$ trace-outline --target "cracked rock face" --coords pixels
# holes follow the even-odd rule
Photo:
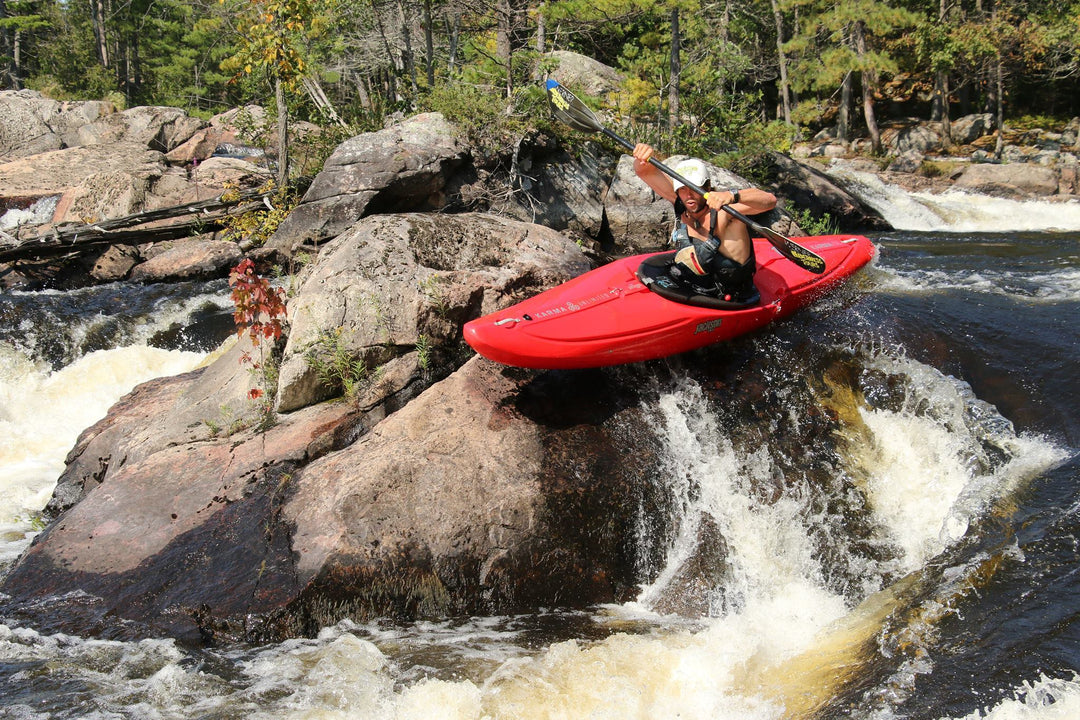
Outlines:
[[[341,619],[385,616],[403,619],[471,613],[504,613],[560,605],[579,606],[622,598],[633,586],[634,561],[626,551],[638,508],[635,488],[649,463],[634,386],[595,372],[552,379],[495,365],[480,358],[464,359],[461,324],[584,271],[587,263],[575,244],[550,229],[488,215],[398,215],[367,218],[330,245],[306,272],[289,307],[290,330],[280,374],[281,396],[295,403],[260,431],[248,393],[256,379],[240,358],[261,355],[246,337],[204,369],[140,385],[78,439],[49,509],[57,515],[0,585],[7,617],[51,607],[56,627],[115,637],[166,635],[194,640],[233,637],[260,640],[310,634]],[[354,357],[385,364],[356,399],[321,401],[295,383],[310,362],[311,340],[327,332]],[[433,379],[418,358],[422,335],[443,361],[442,380]],[[646,458],[642,463],[622,463],[630,452]]]
[[[342,350],[357,358],[369,374],[422,347],[440,348],[460,343],[461,326],[470,318],[491,312],[538,290],[583,273],[588,264],[576,246],[561,234],[544,227],[481,214],[447,215],[412,214],[367,217],[324,248],[316,265],[303,277],[297,296],[289,303],[290,334],[281,364],[277,408],[285,413],[329,397],[333,390],[319,381],[317,357]]]

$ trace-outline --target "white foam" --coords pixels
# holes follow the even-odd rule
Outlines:
[[[740,450],[726,437],[699,385],[686,382],[661,399],[655,426],[670,454],[665,471],[678,513],[689,519],[704,512],[720,527],[729,546],[731,588],[723,588],[725,602],[695,630],[673,625],[647,634],[617,634],[595,642],[574,639],[539,650],[522,648],[509,632],[500,640],[513,649],[491,651],[499,666],[478,678],[433,678],[434,669],[397,666],[393,653],[401,633],[363,629],[343,623],[310,640],[295,640],[252,651],[238,663],[241,677],[227,680],[203,672],[168,643],[103,643],[0,627],[0,659],[49,662],[95,691],[85,717],[113,717],[117,711],[142,717],[179,718],[202,714],[243,715],[253,718],[477,719],[494,717],[625,720],[662,718],[766,720],[803,715],[860,665],[859,650],[880,633],[886,602],[867,601],[853,609],[823,582],[807,529],[814,521],[796,487],[765,503],[752,492],[774,472],[767,449]],[[905,560],[913,568],[956,540],[993,499],[1061,456],[1036,438],[1016,438],[1007,422],[979,403],[960,382],[906,358],[883,355],[875,360],[880,370],[907,378],[911,400],[900,407],[864,412],[871,445],[864,462],[876,514],[903,549]],[[76,434],[140,379],[187,369],[200,359],[196,354],[130,348],[93,354],[54,374],[15,355],[0,374],[2,430],[28,428],[19,441],[0,446],[0,451],[48,466],[60,461]],[[985,717],[1001,720],[1063,716],[1007,714],[1029,705],[1036,712],[1053,712],[1053,706],[1035,706],[1039,692],[1066,703],[1080,698],[1074,683],[1039,682],[1014,705],[1001,703]],[[501,632],[489,618],[457,629],[445,624],[419,624],[414,631],[439,643],[461,642],[498,645]],[[671,579],[670,569],[690,553],[696,537],[690,521],[668,551],[667,565],[628,613],[638,618]],[[982,440],[1007,448],[1013,458],[987,471],[977,462]],[[37,503],[55,480],[55,467],[35,483],[23,481]],[[17,483],[5,477],[0,492]]]
[[[909,192],[896,186],[886,184],[876,175],[855,170],[843,161],[834,161],[824,172],[842,183],[845,188],[875,210],[897,230],[959,232],[1047,231],[1080,231],[1080,203],[1016,200],[951,190],[938,194],[927,192]]]
[[[0,539],[0,561],[8,560],[19,553],[34,531],[32,517],[44,507],[64,466],[64,459],[80,433],[105,415],[109,407],[138,384],[152,378],[184,372],[197,366],[204,356],[198,353],[162,350],[142,345],[89,353],[63,369],[56,371],[30,361],[23,354],[8,347],[0,347]]]
[[[1026,682],[1014,691],[1014,697],[987,708],[950,720],[1074,720],[1080,717],[1080,676],[1075,675],[1070,679],[1053,679],[1043,675],[1034,682]]]
[[[1063,268],[1050,270],[1037,275],[991,269],[950,271],[921,269],[911,270],[900,270],[878,266],[877,287],[882,290],[911,294],[957,290],[980,294],[1008,297],[1017,302],[1026,302],[1036,304],[1080,300],[1080,268]]]
[[[10,209],[0,217],[0,231],[8,231],[23,225],[38,225],[49,222],[52,218],[61,196],[57,195],[42,198],[36,201],[26,209]]]

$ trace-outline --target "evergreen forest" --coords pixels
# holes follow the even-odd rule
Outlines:
[[[622,77],[620,93],[584,98],[635,137],[713,157],[757,144],[779,148],[829,127],[842,139],[865,138],[880,152],[880,129],[900,117],[942,122],[972,113],[992,113],[998,127],[1064,122],[1080,112],[1080,1],[1066,0],[1061,6],[1024,0],[447,0],[0,0],[0,89],[32,88],[54,99],[108,99],[120,107],[169,104],[203,117],[252,102],[274,112],[351,132],[381,128],[387,115],[439,109],[480,139],[518,123],[524,128],[541,121],[544,97],[537,82],[556,60],[551,51],[573,51],[615,68]]]

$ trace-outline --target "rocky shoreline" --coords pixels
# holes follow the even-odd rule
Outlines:
[[[255,255],[264,263],[306,260],[295,274],[285,334],[277,346],[255,348],[244,338],[195,372],[142,384],[79,437],[48,508],[52,521],[1,583],[4,614],[17,616],[43,601],[67,604],[71,631],[109,636],[167,635],[206,643],[229,637],[258,641],[308,634],[343,617],[421,618],[471,613],[492,614],[624,600],[639,580],[641,559],[628,554],[626,541],[642,505],[658,504],[643,480],[659,462],[637,399],[649,368],[566,376],[501,368],[473,355],[460,338],[464,322],[579,274],[602,257],[656,248],[666,238],[672,211],[633,175],[628,158],[612,159],[592,145],[574,159],[550,137],[529,138],[507,167],[481,164],[442,116],[427,113],[345,141],[333,153],[295,210]],[[7,208],[23,213],[44,197],[60,197],[47,223],[96,220],[262,182],[267,170],[245,159],[213,157],[232,132],[225,117],[201,126],[159,107],[110,113],[100,105],[60,104],[23,94],[2,99],[0,186]],[[107,251],[75,261],[82,270],[64,269],[70,282],[166,281],[202,261],[208,274],[224,274],[242,251],[209,234],[163,247],[140,247],[106,271]],[[833,213],[846,229],[882,228],[884,221],[809,162],[775,154],[769,159],[772,187],[788,202]],[[1026,197],[1074,197],[1063,166],[969,164],[947,176],[950,185]],[[340,353],[362,370],[351,393],[318,372],[319,352]],[[838,418],[821,412],[790,432],[791,442],[819,443]],[[255,377],[240,360],[261,351],[276,363],[276,376]],[[50,269],[15,265],[4,276],[11,287]],[[799,234],[790,216],[778,210],[764,219],[783,234]],[[678,597],[664,603],[685,613],[701,612],[700,598]],[[718,187],[750,184],[723,169],[711,169]],[[274,398],[272,419],[251,391]],[[232,421],[224,432],[215,420],[227,405]]]

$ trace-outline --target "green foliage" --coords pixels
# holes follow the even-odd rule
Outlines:
[[[305,355],[309,364],[323,385],[342,392],[347,400],[354,401],[368,375],[368,369],[362,358],[358,357],[349,347],[345,337],[343,328],[338,327],[331,330],[321,330],[316,339],[308,348]]]
[[[228,3],[235,20],[239,36],[237,52],[222,63],[222,69],[233,71],[237,76],[259,74],[281,80],[287,87],[292,88],[304,74],[309,60],[309,51],[313,39],[326,30],[333,0],[218,0],[223,4]]]
[[[431,360],[432,344],[430,338],[423,334],[420,334],[416,342],[417,360],[419,367],[425,372],[431,369]]]
[[[787,212],[801,229],[809,236],[838,234],[839,230],[839,222],[827,212],[820,216],[816,216],[808,208],[787,208]]]
[[[1009,129],[1018,131],[1045,130],[1049,130],[1055,128],[1061,128],[1068,124],[1070,118],[1063,116],[1054,116],[1043,114],[1038,114],[1030,115],[1026,114],[1010,119],[1008,125]]]
[[[513,147],[529,128],[545,124],[547,115],[546,97],[542,89],[534,85],[520,87],[509,102],[490,87],[473,85],[458,81],[445,81],[438,83],[420,99],[419,107],[421,111],[442,113],[446,119],[458,127],[480,155],[496,155]]]
[[[255,208],[239,215],[228,215],[222,221],[225,231],[225,237],[252,247],[258,247],[264,244],[299,202],[299,198],[287,189],[275,189],[273,180],[261,189],[268,193],[266,201]],[[222,199],[228,201],[237,197],[235,188],[231,188],[222,195]]]
[[[111,4],[103,23],[109,63],[100,60],[91,3],[54,0],[7,0],[0,30],[7,50],[18,30],[22,82],[57,99],[111,98],[120,107],[161,104],[179,106],[202,117],[251,102],[269,106],[267,81],[277,78],[289,85],[286,114],[328,124],[300,86],[302,77],[319,78],[331,103],[355,133],[379,129],[389,114],[436,108],[453,120],[485,156],[504,152],[548,116],[536,82],[556,61],[532,49],[538,13],[543,11],[548,49],[577,51],[620,70],[626,82],[614,98],[599,98],[614,125],[667,151],[713,156],[750,153],[761,147],[783,148],[790,142],[789,131],[769,124],[777,115],[779,55],[771,2],[689,4],[688,0],[547,0],[543,5],[510,3],[521,10],[511,29],[513,67],[496,58],[497,19],[495,4],[432,3],[430,24],[423,18],[424,3],[344,3],[339,0],[224,0],[192,3],[185,0],[136,0]],[[930,0],[778,0],[791,85],[797,92],[794,122],[811,128],[835,122],[839,84],[848,73],[858,80],[900,78],[881,110],[910,116],[926,113],[937,71],[948,72],[953,111],[973,112],[993,104],[997,64],[1003,68],[1005,109],[1011,121],[1031,112],[1074,117],[1080,108],[1080,5],[1050,6],[1015,0],[981,3],[949,3],[945,10]],[[678,9],[682,44],[678,118],[670,105],[671,10]],[[303,172],[313,172],[327,152],[312,146]],[[14,54],[6,50],[0,68],[13,78]],[[328,146],[342,135],[320,135]],[[432,33],[429,58],[424,31]],[[430,60],[433,80],[425,71]]]

